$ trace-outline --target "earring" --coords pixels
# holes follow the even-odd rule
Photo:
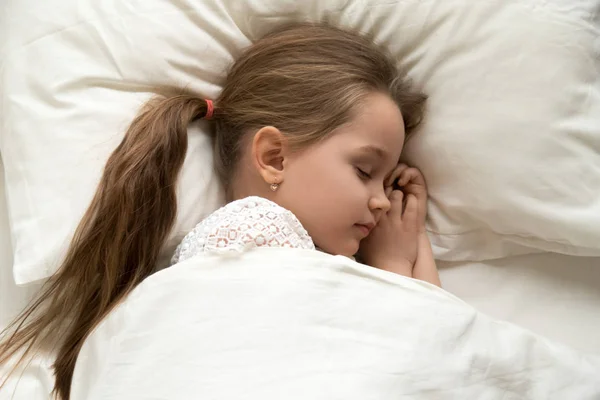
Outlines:
[[[274,183],[270,185],[270,189],[274,192],[278,190],[279,186],[279,184],[278,183]]]

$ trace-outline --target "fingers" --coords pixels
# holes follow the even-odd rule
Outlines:
[[[398,185],[401,187],[405,186],[409,183],[413,183],[417,185],[425,185],[424,177],[418,169],[414,168],[408,168],[403,170],[398,180]]]
[[[387,179],[385,183],[386,188],[387,187],[392,187],[393,183],[400,177],[405,170],[409,168],[409,166],[405,164],[398,164],[397,166],[392,173]]]
[[[390,187],[393,191],[393,183],[397,180],[397,186],[403,187],[411,183],[421,186],[425,186],[425,181],[423,176],[421,172],[416,168],[410,167],[405,164],[399,164],[392,173],[386,180],[384,184],[387,192],[391,193]]]
[[[416,196],[409,193],[406,197],[406,203],[404,211],[402,215],[402,222],[405,230],[410,231],[416,231],[418,228],[418,201]]]
[[[393,191],[393,187],[391,185],[389,186],[385,186],[384,191],[385,191],[385,195],[389,200]]]
[[[403,211],[403,204],[404,194],[399,190],[393,190],[389,196],[389,198],[391,205],[390,209],[388,213],[391,217],[401,219]]]
[[[400,218],[402,221],[414,219],[416,223],[419,209],[418,204],[418,200],[416,196],[412,194],[404,195],[402,191],[398,190],[394,190],[390,196],[391,208],[387,215]]]

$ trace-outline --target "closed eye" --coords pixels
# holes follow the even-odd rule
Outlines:
[[[364,179],[371,179],[371,175],[360,168],[356,167],[357,172],[360,177]]]

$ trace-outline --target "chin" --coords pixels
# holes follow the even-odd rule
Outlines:
[[[360,242],[356,240],[351,240],[344,248],[342,252],[341,250],[338,254],[343,256],[352,258],[357,254],[359,250]]]
[[[320,246],[315,243],[315,245],[323,251],[330,254],[335,255],[339,255],[347,257],[353,257],[358,252],[359,248],[360,242],[354,239],[345,243],[341,243],[333,244],[329,246]]]

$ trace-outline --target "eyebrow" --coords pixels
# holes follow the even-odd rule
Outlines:
[[[387,151],[379,147],[372,145],[366,145],[358,149],[360,152],[368,154],[373,154],[379,157],[384,158],[388,155]]]

